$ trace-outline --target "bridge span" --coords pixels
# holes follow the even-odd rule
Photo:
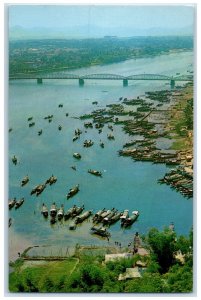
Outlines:
[[[193,81],[193,75],[187,75],[171,76],[156,74],[138,74],[126,76],[115,74],[107,74],[109,73],[101,74],[92,74],[82,75],[70,74],[63,72],[56,72],[58,73],[53,72],[55,73],[45,74],[35,74],[31,73],[27,74],[19,74],[12,75],[12,73],[9,77],[9,80],[25,80],[36,79],[38,84],[42,84],[44,79],[69,79],[78,80],[80,86],[83,86],[85,81],[90,79],[93,80],[119,80],[123,81],[123,86],[128,86],[128,83],[131,79],[132,81],[141,80],[150,80],[165,81],[169,81],[172,88],[173,86],[174,88],[176,80],[177,81]]]

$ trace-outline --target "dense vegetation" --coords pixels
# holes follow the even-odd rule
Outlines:
[[[174,50],[192,50],[193,46],[193,41],[192,37],[133,37],[129,38],[109,38],[87,39],[74,39],[64,40],[60,39],[34,40],[10,41],[9,46],[9,74],[45,71],[70,69],[103,64],[114,63],[133,58],[138,58],[150,56],[154,56]]]
[[[136,253],[132,258],[104,263],[104,255],[89,255],[77,253],[74,258],[69,258],[68,260],[59,262],[50,262],[43,265],[24,268],[24,264],[20,259],[13,264],[14,272],[10,273],[9,284],[10,292],[82,292],[105,293],[109,292],[148,293],[185,293],[192,292],[193,286],[193,235],[191,230],[189,237],[181,236],[177,237],[175,232],[165,229],[161,232],[153,228],[144,238],[144,242],[150,250],[150,256],[141,257]],[[125,272],[127,268],[133,267],[140,260],[146,263],[147,267],[141,271],[142,277],[123,281],[118,281],[119,274]],[[178,250],[182,256],[183,261],[179,260],[177,254]]]

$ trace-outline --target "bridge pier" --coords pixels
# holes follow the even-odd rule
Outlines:
[[[80,78],[79,79],[79,86],[84,86],[84,79]]]
[[[43,82],[42,78],[37,78],[37,84],[42,84]]]
[[[123,86],[126,87],[128,86],[128,80],[127,79],[123,79]]]
[[[171,88],[174,89],[175,87],[175,80],[171,79],[170,84]]]

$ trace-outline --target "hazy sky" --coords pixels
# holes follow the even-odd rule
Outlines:
[[[20,26],[27,28],[39,27],[54,28],[85,25],[91,26],[110,27],[108,28],[119,27],[132,27],[144,29],[152,27],[175,28],[180,28],[193,25],[194,7],[185,5],[176,6],[174,5],[170,6],[164,5],[143,6],[131,5],[124,6],[104,5],[83,6],[77,5],[73,6],[67,5],[11,5],[9,8],[9,27]]]

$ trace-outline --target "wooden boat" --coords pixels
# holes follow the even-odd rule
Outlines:
[[[60,124],[58,127],[58,130],[61,130],[62,128],[62,126]]]
[[[32,117],[30,117],[26,120],[29,121],[30,121],[34,118]]]
[[[39,137],[42,133],[42,128],[39,132],[38,130],[38,132]]]
[[[81,159],[81,155],[79,153],[75,153],[74,152],[73,157],[77,159]]]
[[[69,190],[68,194],[67,195],[67,199],[71,198],[72,197],[79,192],[79,184]]]
[[[129,210],[124,210],[124,211],[121,217],[120,216],[121,222],[121,224],[122,226],[125,221],[129,216]]]
[[[76,166],[71,166],[72,169],[76,171]]]
[[[48,178],[45,184],[50,184],[51,185],[55,183],[56,183],[57,179],[56,177],[52,175],[49,179]]]
[[[106,229],[105,227],[98,227],[95,226],[91,227],[91,230],[93,234],[95,234],[100,235],[100,236],[109,238],[111,235]]]
[[[89,169],[88,172],[88,173],[93,174],[93,175],[102,177],[102,173],[100,171],[94,170]]]
[[[22,186],[26,185],[29,181],[29,179],[28,175],[24,177],[21,182],[21,186]]]
[[[131,216],[125,219],[122,225],[123,227],[127,227],[133,224],[137,219],[139,215],[139,211],[133,211]]]
[[[107,137],[109,140],[114,140],[115,139],[113,135],[112,134],[108,134]]]
[[[15,164],[16,166],[17,162],[17,159],[15,155],[12,157],[12,161],[14,165]]]
[[[53,217],[55,217],[57,213],[57,208],[55,202],[51,205],[50,211],[50,215]]]
[[[96,221],[102,213],[106,211],[104,207],[103,209],[100,210],[96,213],[95,214],[92,219],[94,221]]]
[[[73,138],[73,142],[77,140],[78,138],[79,140],[79,136],[74,136]]]
[[[85,140],[83,144],[84,147],[90,147],[95,143],[90,140]]]
[[[107,210],[100,214],[97,219],[97,222],[100,222],[111,213],[114,209],[114,208],[111,210]]]
[[[66,220],[70,218],[75,210],[76,210],[77,206],[76,205],[72,205],[74,206],[67,210],[67,211],[64,215],[64,219]]]
[[[76,228],[76,223],[75,222],[71,222],[69,225],[69,230],[75,230]]]
[[[85,122],[84,125],[85,128],[93,128],[93,126],[92,122]]]
[[[50,222],[51,224],[55,224],[57,222],[56,217],[57,216],[51,216]]]
[[[102,220],[103,224],[109,224],[111,218],[116,214],[117,210],[113,210],[113,212],[112,210],[110,214],[109,214]]]
[[[31,122],[29,125],[29,127],[33,127],[35,124],[35,122]]]
[[[104,148],[104,143],[102,142],[100,142],[100,147]]]
[[[113,224],[119,220],[122,215],[122,212],[116,212],[116,214],[110,219],[108,223],[109,225]]]
[[[79,215],[84,209],[84,205],[80,207],[76,207],[74,211],[71,213],[71,217],[73,218]]]
[[[15,205],[15,209],[18,209],[24,202],[24,198],[22,198],[18,201],[16,201]]]
[[[43,203],[43,205],[41,211],[41,212],[45,218],[48,217],[48,210],[47,206]]]
[[[64,205],[62,204],[60,208],[59,210],[58,208],[58,214],[57,212],[58,220],[61,220],[64,216]]]
[[[59,104],[58,107],[61,108],[63,107],[63,104]]]
[[[92,212],[92,210],[90,210],[85,212],[79,216],[76,216],[75,220],[75,224],[81,223],[85,220],[91,216]]]
[[[8,202],[9,209],[11,209],[15,206],[16,200],[16,198],[9,200],[9,204]]]
[[[43,184],[39,185],[36,191],[36,196],[38,196],[42,193],[46,186],[46,184]]]

